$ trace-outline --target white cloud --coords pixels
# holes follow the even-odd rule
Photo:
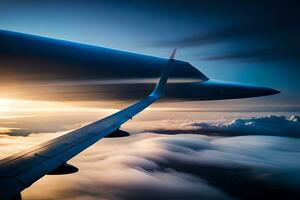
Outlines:
[[[284,116],[268,116],[264,117],[244,119],[236,119],[230,122],[226,123],[218,123],[196,122],[190,125],[197,127],[204,133],[221,133],[225,135],[266,135],[281,136],[296,137],[300,137],[300,121],[298,116],[291,116],[289,119]]]
[[[41,198],[56,199],[59,195],[60,199],[70,199],[82,197],[89,200],[97,198],[110,199],[205,199],[227,199],[251,197],[256,198],[262,198],[265,193],[271,199],[274,189],[278,198],[290,198],[294,188],[300,187],[300,178],[299,174],[300,164],[299,158],[300,154],[300,139],[266,136],[247,136],[220,138],[189,134],[171,135],[162,135],[146,133],[132,136],[125,139],[106,139],[96,145],[70,162],[81,169],[77,174],[63,176],[48,176],[44,178],[27,191],[24,196],[24,200],[28,199]],[[250,185],[257,191],[251,191]]]
[[[69,162],[79,168],[79,173],[63,176],[46,176],[23,193],[24,200],[31,199],[82,199],[86,200],[103,199],[186,199],[232,199],[236,198],[261,199],[267,198],[280,199],[297,199],[300,195],[297,189],[300,185],[300,139],[289,137],[269,136],[280,134],[271,132],[275,126],[281,128],[281,134],[285,133],[283,127],[296,130],[299,122],[297,117],[289,119],[282,117],[269,116],[267,117],[235,120],[229,123],[211,123],[209,127],[216,127],[220,130],[225,129],[219,136],[201,135],[200,123],[188,122],[190,123],[172,122],[175,128],[180,126],[180,130],[167,130],[169,135],[149,133],[135,134],[129,137],[117,139],[104,139]],[[36,143],[42,138],[52,134],[32,134],[28,137],[24,137],[1,136],[7,140],[15,140],[18,142],[6,142],[8,150],[13,145],[17,147],[27,140]],[[239,131],[242,136],[219,137],[225,133],[234,130]],[[245,135],[244,129],[250,125],[250,129],[258,135]],[[261,128],[265,125],[269,127],[267,135],[259,135],[264,133]]]

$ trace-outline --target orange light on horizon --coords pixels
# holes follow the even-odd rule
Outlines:
[[[89,107],[82,107],[78,105],[67,102],[44,101],[31,100],[11,99],[0,98],[0,110],[1,118],[6,118],[6,114],[19,113],[45,113],[66,112],[106,112],[110,113],[118,111],[118,109],[97,108]],[[13,115],[17,117],[23,115],[15,114]]]

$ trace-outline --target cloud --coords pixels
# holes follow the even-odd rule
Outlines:
[[[6,105],[6,111],[1,113],[0,120],[0,135],[21,136],[28,136],[31,134],[53,133],[73,130],[78,128],[91,122],[104,117],[117,111],[112,109],[98,109],[82,108],[65,104],[54,104],[50,102],[46,102],[42,103],[35,101],[22,101],[16,102],[12,101],[12,102]],[[29,112],[32,115],[28,115]]]
[[[204,124],[210,127],[217,127],[229,131],[235,130],[237,137],[222,133],[217,136],[199,134],[204,122],[185,122],[173,120],[165,121],[178,132],[171,134],[173,130],[169,130],[169,135],[155,133],[146,131],[123,138],[107,139],[102,140],[69,162],[79,168],[79,173],[63,176],[46,176],[24,191],[23,200],[46,199],[82,199],[86,200],[103,199],[119,200],[124,199],[238,199],[298,199],[300,195],[297,189],[300,185],[300,162],[298,158],[300,154],[300,139],[293,137],[279,137],[270,135],[279,135],[277,132],[270,134],[276,127],[282,131],[296,130],[299,117],[295,116],[289,118],[274,116],[255,118],[237,119],[227,123],[213,122]],[[11,147],[19,149],[24,148],[23,144],[34,145],[57,135],[49,134],[32,134],[27,137],[17,137],[6,135],[1,136],[1,145],[4,153],[15,150]],[[267,135],[245,135],[245,128],[260,132],[266,131]],[[153,122],[148,122],[149,126],[153,126]],[[220,135],[227,135],[221,138]]]
[[[77,174],[65,176],[47,176],[30,188],[24,194],[24,199],[40,199],[44,198],[53,199],[60,197],[60,199],[71,199],[75,198],[84,199],[181,199],[232,199],[236,198],[247,199],[261,199],[265,198],[282,199],[288,199],[295,198],[300,196],[296,189],[300,186],[300,176],[299,172],[300,162],[297,158],[300,154],[300,139],[266,136],[250,136],[228,137],[224,138],[190,134],[184,135],[160,135],[148,133],[134,135],[118,141],[108,139],[104,140],[70,162],[81,169]]]
[[[31,134],[32,132],[32,130],[24,129],[16,128],[12,128],[0,127],[0,133],[2,134],[6,134],[12,136],[27,136]]]
[[[194,126],[199,127],[202,131],[210,133],[220,133],[226,135],[268,135],[279,136],[296,137],[300,137],[300,122],[298,116],[292,116],[288,119],[284,116],[268,116],[264,117],[245,119],[237,119],[232,121],[228,123],[214,123],[210,124],[210,123],[197,122],[192,124]]]
[[[198,33],[193,35],[180,38],[174,40],[164,41],[159,42],[155,45],[160,46],[166,46],[171,47],[169,46],[190,47],[197,46],[208,45],[225,42],[229,40],[237,40],[251,38],[265,38],[270,37],[272,38],[283,31],[283,29],[289,31],[294,30],[298,31],[297,23],[293,20],[280,20],[276,21],[275,20],[271,21],[266,22],[262,21],[253,23],[253,22],[238,23],[238,22],[234,25],[220,26],[217,28],[205,29]],[[288,39],[287,37],[283,39]]]
[[[294,61],[299,61],[299,57],[298,56],[300,51],[299,46],[296,47],[292,45],[281,47],[283,46],[273,46],[261,48],[239,51],[227,51],[222,53],[218,53],[215,55],[201,56],[197,57],[202,60],[214,61],[231,60],[241,61],[254,62],[275,61],[286,59]]]
[[[223,24],[218,24],[211,27],[204,26],[200,31],[187,35],[178,36],[174,39],[165,39],[154,43],[150,46],[159,47],[173,47],[173,46],[185,48],[186,47],[200,47],[210,49],[207,51],[199,51],[204,49],[199,49],[198,53],[190,56],[200,60],[217,61],[222,61],[231,60],[248,62],[285,61],[299,61],[299,56],[300,51],[299,42],[296,38],[300,31],[295,19],[289,20],[282,16],[280,19],[254,21],[250,20],[243,21],[243,19],[239,20],[235,23]],[[205,47],[208,45],[213,45],[210,47]],[[200,52],[206,52],[201,54]]]
[[[99,47],[71,42],[29,35],[13,32],[0,30],[0,43],[2,47],[0,52],[1,62],[3,66],[0,70],[1,83],[10,86],[26,84],[29,88],[36,84],[41,86],[60,85],[73,85],[74,87],[90,85],[112,84],[113,85],[125,83],[135,84],[138,79],[140,83],[144,79],[156,79],[161,75],[161,70],[167,62],[167,59],[142,55]],[[201,79],[201,73],[186,62],[175,60],[171,75],[172,77],[186,79],[186,78]],[[20,74],[14,74],[15,70],[19,70]],[[24,51],[29,46],[31,51]],[[44,70],[40,70],[41,63]],[[15,59],[21,59],[17,62]],[[140,69],[143,65],[143,70]]]
[[[58,132],[56,133],[41,133],[37,134],[33,133],[25,136],[27,137],[22,137],[14,135],[6,134],[0,134],[0,159],[2,159],[9,156],[24,150],[28,149],[33,146],[37,145],[66,133],[67,132]]]
[[[105,140],[100,144],[86,152],[82,159],[75,158],[71,163],[80,168],[80,171],[72,176],[65,177],[59,176],[48,176],[36,183],[34,187],[28,189],[23,195],[24,199],[41,199],[46,198],[55,200],[58,196],[62,199],[74,199],[75,197],[81,199],[179,199],[187,198],[190,199],[197,199],[201,198],[208,199],[232,199],[225,193],[209,184],[208,182],[201,178],[185,172],[176,171],[170,167],[164,167],[162,163],[167,162],[168,156],[164,157],[164,154],[169,152],[160,141],[155,139],[156,134],[141,134],[133,137],[125,138],[125,143],[117,143],[110,140]],[[39,187],[45,188],[39,191]]]
[[[163,134],[178,134],[183,133],[202,134],[224,136],[230,136],[253,135],[266,135],[275,136],[296,137],[300,137],[300,121],[298,116],[291,116],[289,119],[284,116],[275,116],[271,115],[271,116],[252,118],[245,118],[236,119],[230,122],[194,122],[182,123],[177,126],[173,126],[173,129],[161,128],[151,128],[147,130]]]

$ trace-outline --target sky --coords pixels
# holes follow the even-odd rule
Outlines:
[[[252,104],[262,105],[269,103],[279,106],[298,106],[300,96],[298,91],[299,57],[299,28],[298,24],[299,16],[297,9],[298,1],[288,1],[284,3],[280,1],[247,1],[242,3],[238,1],[191,1],[187,3],[183,1],[132,1],[106,0],[102,1],[1,1],[0,11],[0,29],[27,33],[89,44],[162,57],[168,57],[173,48],[179,48],[177,58],[191,63],[211,79],[240,82],[271,87],[283,92],[275,97],[270,97],[254,99]],[[247,101],[243,104],[247,105]]]
[[[188,1],[168,0],[162,1],[106,0],[100,1],[16,0],[0,1],[0,29],[20,32],[83,43],[166,58],[174,48],[178,48],[177,59],[189,62],[211,79],[238,82],[269,87],[282,91],[277,95],[239,100],[192,102],[164,102],[155,104],[124,125],[121,129],[130,133],[129,137],[123,138],[103,139],[68,162],[79,168],[79,172],[70,175],[56,176],[45,176],[22,193],[23,200],[47,199],[82,200],[108,199],[112,200],[147,199],[299,199],[300,175],[300,164],[299,160],[300,142],[299,71],[299,5],[298,1],[216,1]],[[77,102],[57,101],[53,98],[38,100],[29,99],[29,90],[20,91],[24,95],[17,99],[4,98],[7,91],[2,90],[0,85],[0,159],[44,142],[114,113],[127,105],[109,101],[103,102],[92,98]]]

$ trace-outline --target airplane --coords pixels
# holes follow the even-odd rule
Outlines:
[[[240,98],[269,95],[278,93],[279,91],[269,88],[265,88],[217,82],[209,80],[205,75],[189,64],[175,59],[176,48],[173,52],[168,60],[145,56],[100,48],[100,50],[93,46],[85,46],[83,47],[76,43],[70,43],[57,40],[50,40],[40,37],[24,35],[16,33],[0,31],[0,46],[3,45],[0,50],[0,58],[8,58],[17,57],[21,60],[16,60],[14,64],[22,63],[25,59],[34,66],[30,70],[34,70],[36,65],[33,61],[36,55],[41,56],[40,63],[46,63],[49,59],[57,58],[57,55],[67,53],[65,52],[52,52],[51,46],[54,42],[57,47],[61,45],[68,51],[73,48],[77,50],[81,48],[96,48],[97,55],[105,54],[104,58],[94,63],[100,62],[105,63],[106,67],[111,66],[110,70],[115,70],[113,74],[110,78],[120,78],[120,72],[125,73],[126,78],[131,78],[140,76],[139,70],[142,65],[150,71],[144,70],[147,78],[156,76],[158,70],[162,71],[159,80],[152,91],[145,98],[130,106],[114,114],[61,136],[6,158],[0,161],[0,200],[21,199],[21,192],[30,186],[45,175],[55,175],[75,173],[79,170],[67,162],[75,156],[104,137],[119,137],[126,136],[120,129],[121,125],[129,120],[162,97],[167,95],[167,84],[169,76],[186,79],[189,78],[197,79],[197,82],[179,83],[174,83],[173,88],[182,92],[178,94],[170,89],[168,94],[174,98],[183,99],[181,95],[186,94],[184,99],[195,100],[203,100],[236,98]],[[34,79],[53,79],[58,80],[66,78],[61,73],[62,67],[54,69],[46,67],[46,73],[40,72],[37,77],[30,77]],[[105,68],[98,69],[91,67],[93,71],[89,71],[82,73],[83,79],[94,78],[100,78],[94,74],[98,70],[103,71],[102,78],[105,78]],[[28,51],[25,47],[34,41],[41,42],[45,42],[50,46],[41,48],[37,52],[33,47]],[[127,58],[125,62],[132,71],[127,72],[116,66],[123,63],[117,59]],[[66,74],[68,80],[78,79],[77,68],[69,78]],[[12,72],[16,72],[16,65],[12,65],[12,71],[7,70],[3,71],[7,75]],[[67,52],[68,56],[67,61],[73,60],[72,52]],[[19,46],[17,49],[8,45],[10,42],[14,45]],[[190,95],[187,93],[192,89],[197,91]],[[16,42],[11,39],[16,37]],[[24,48],[20,48],[20,42]],[[66,58],[60,57],[61,61]],[[142,90],[141,94],[145,92],[146,90]],[[134,64],[135,60],[139,65]],[[6,37],[6,41],[2,39]],[[46,47],[47,51],[43,51]],[[82,62],[86,62],[84,58]],[[26,74],[26,70],[22,71]],[[51,77],[47,77],[50,73]]]

